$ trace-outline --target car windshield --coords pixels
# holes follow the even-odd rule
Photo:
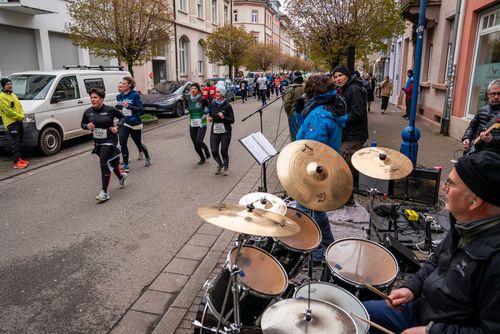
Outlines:
[[[20,74],[18,75],[13,75],[9,77],[12,81],[13,87],[13,92],[17,95],[20,100],[43,100],[46,96],[53,82],[54,82],[55,76],[48,75],[34,74]]]
[[[152,89],[150,91],[151,94],[164,94],[179,93],[179,90],[182,91],[183,83],[168,81],[166,82],[161,82],[158,84]]]

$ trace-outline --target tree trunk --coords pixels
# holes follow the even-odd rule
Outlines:
[[[232,81],[233,79],[233,66],[231,63],[229,66],[229,77]]]
[[[133,61],[129,60],[127,60],[127,64],[128,70],[130,73],[132,77],[134,77],[133,66]]]
[[[348,46],[347,49],[347,57],[346,61],[348,69],[353,73],[355,69],[354,67],[355,63],[355,46]]]

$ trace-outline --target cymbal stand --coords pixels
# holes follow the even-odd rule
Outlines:
[[[368,192],[370,197],[370,207],[369,220],[368,235],[368,240],[372,240],[372,229],[375,229],[375,226],[373,222],[374,210],[374,202],[375,198],[378,193],[378,189],[376,188],[370,188]]]
[[[308,284],[308,299],[307,297],[308,303],[307,308],[305,314],[305,320],[307,321],[311,321],[312,319],[312,313],[310,304],[311,298],[311,285],[313,270],[313,253],[312,251],[309,255],[309,264],[308,273],[309,277]]]
[[[237,275],[241,274],[238,265],[241,249],[246,239],[246,235],[240,233],[236,242],[237,248],[236,257],[234,262],[230,269],[230,282],[227,287],[223,303],[221,310],[221,316],[218,321],[217,327],[215,333],[220,333],[220,328],[225,312],[230,291],[232,292],[233,298],[233,308],[234,322],[231,326],[230,333],[239,334],[242,326],[240,316],[239,302],[239,298],[240,286],[237,281]]]

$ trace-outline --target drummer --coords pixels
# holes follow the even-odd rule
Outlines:
[[[500,333],[500,229],[500,193],[498,189],[500,182],[500,157],[497,153],[484,151],[458,160],[441,189],[446,193],[447,208],[450,212],[451,230],[430,258],[415,275],[405,281],[400,288],[393,290],[389,296],[390,302],[382,301],[371,301],[364,303],[372,321],[392,331],[405,334],[470,333]],[[373,328],[369,333],[381,333]]]
[[[329,146],[338,152],[341,146],[342,129],[346,124],[348,117],[346,113],[346,106],[344,100],[336,94],[335,86],[330,77],[325,75],[317,74],[309,77],[304,86],[304,94],[307,101],[303,111],[299,114],[295,115],[299,128],[296,138],[297,140],[306,139],[318,141]],[[330,227],[328,217],[326,212],[313,211],[313,217],[320,228],[322,233],[322,242],[313,253],[313,260],[315,263],[324,261],[324,251],[334,240]],[[298,203],[296,208],[310,213],[311,210]]]

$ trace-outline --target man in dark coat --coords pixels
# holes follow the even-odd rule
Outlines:
[[[416,274],[404,281],[400,288],[393,290],[389,296],[389,301],[370,301],[364,303],[372,321],[392,331],[403,334],[474,333],[500,333],[500,197],[498,187],[500,183],[500,157],[496,152],[482,151],[458,160],[442,187],[446,195],[447,208],[451,214],[451,229],[432,255]],[[372,328],[369,333],[381,333]]]

